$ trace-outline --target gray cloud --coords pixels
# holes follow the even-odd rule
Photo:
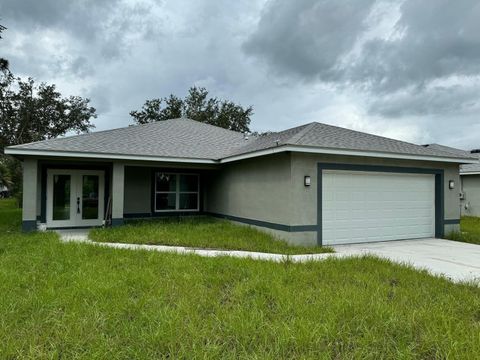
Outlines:
[[[156,6],[156,2],[134,2],[118,0],[97,1],[93,0],[76,1],[46,0],[39,1],[33,0],[20,1],[14,0],[4,0],[0,6],[0,14],[2,14],[2,21],[11,29],[19,28],[30,33],[32,37],[47,32],[53,32],[55,37],[66,37],[73,42],[69,45],[71,49],[80,48],[87,51],[89,55],[99,55],[108,60],[118,58],[128,54],[130,46],[139,39],[146,37],[153,37],[158,35],[158,20],[151,16],[152,8]],[[87,54],[82,54],[83,60],[88,58]],[[92,50],[97,53],[92,54]]]
[[[79,1],[45,0],[40,1],[30,0],[23,1],[11,0],[4,0],[0,6],[0,10],[4,19],[8,23],[12,18],[17,23],[21,23],[24,27],[31,30],[41,28],[54,28],[63,31],[68,31],[80,38],[92,39],[101,32],[103,26],[107,21],[109,13],[114,13],[117,6],[120,0],[100,1],[91,0]]]
[[[277,73],[297,76],[308,82],[324,82],[339,88],[368,93],[367,105],[370,113],[391,117],[411,115],[448,113],[459,110],[464,111],[478,109],[473,104],[480,87],[457,83],[452,86],[431,86],[432,82],[453,77],[474,77],[480,75],[480,6],[477,0],[469,0],[458,2],[431,0],[427,1],[405,0],[398,9],[398,18],[387,11],[382,17],[391,17],[390,34],[385,34],[383,29],[375,29],[376,24],[371,22],[372,12],[380,5],[394,9],[398,3],[387,1],[369,1],[357,2],[304,0],[299,2],[284,0],[274,0],[267,7],[256,29],[244,45],[245,51],[263,60]]]
[[[474,86],[458,85],[447,86],[437,86],[427,89],[412,89],[380,96],[371,101],[369,109],[371,114],[380,115],[384,115],[391,118],[396,118],[408,116],[419,116],[426,114],[441,116],[451,116],[453,117],[480,111],[480,104],[478,98],[478,85]]]
[[[345,69],[345,80],[356,82],[369,85],[372,90],[379,92],[390,92],[413,85],[421,88],[433,80],[453,76],[474,76],[480,74],[480,5],[477,0],[469,0],[458,2],[453,2],[446,0],[439,0],[424,1],[406,0],[400,8],[401,15],[395,26],[395,30],[402,35],[395,39],[388,39],[376,38],[366,42],[356,63],[352,66]]]
[[[295,73],[304,78],[318,77],[323,80],[328,81],[337,79],[340,73],[339,64],[340,58],[352,49],[359,36],[367,28],[364,20],[369,13],[375,1],[371,0],[352,1],[326,0],[322,1],[312,0],[291,1],[287,0],[273,0],[266,8],[255,32],[244,44],[244,48],[247,53],[256,55],[264,59],[280,72]]]
[[[351,1],[341,0],[242,0],[231,2],[177,0],[160,2],[156,0],[64,1],[5,0],[0,3],[0,23],[9,27],[0,41],[1,56],[8,59],[15,74],[55,84],[63,94],[89,97],[99,116],[94,122],[99,130],[132,124],[128,111],[139,108],[147,98],[167,96],[171,92],[183,97],[192,84],[206,86],[212,94],[254,107],[253,129],[261,131],[283,129],[311,121],[320,121],[416,142],[436,142],[454,146],[479,147],[474,133],[478,107],[476,96],[480,87],[477,64],[478,10],[470,0],[457,4],[442,2],[407,0],[403,3],[368,0]]]

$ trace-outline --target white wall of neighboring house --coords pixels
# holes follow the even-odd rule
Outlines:
[[[463,198],[461,204],[461,212],[462,216],[480,216],[480,174],[478,175],[462,175],[461,178]]]

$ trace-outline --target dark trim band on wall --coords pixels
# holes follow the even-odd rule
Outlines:
[[[90,229],[99,228],[103,228],[102,224],[97,226],[72,226],[54,227],[47,227],[47,230],[61,230],[78,229]]]
[[[25,232],[29,232],[36,231],[37,229],[37,221],[35,220],[23,220],[22,223],[22,231]]]
[[[258,220],[228,215],[213,213],[208,212],[207,214],[216,217],[247,224],[271,229],[276,230],[288,232],[312,232],[317,231],[317,225],[288,225],[269,222]]]
[[[124,219],[122,218],[112,218],[111,226],[114,227],[119,226],[124,224]]]
[[[317,225],[287,225],[245,218],[222,214],[207,212],[199,212],[170,212],[152,213],[128,213],[124,214],[124,219],[145,219],[152,218],[171,217],[198,216],[207,215],[215,217],[257,226],[287,232],[313,232],[317,231]]]
[[[460,219],[446,219],[443,221],[444,225],[459,225],[460,223]]]
[[[175,217],[196,216],[205,215],[205,213],[201,211],[189,211],[185,212],[179,211],[175,211],[171,212],[165,212],[143,213],[124,213],[123,217],[125,218],[123,219],[145,219],[154,218],[171,217]]]
[[[443,238],[444,232],[444,226],[445,222],[443,218],[444,210],[444,169],[436,169],[409,167],[386,166],[378,165],[341,164],[339,163],[317,163],[317,243],[321,246],[323,242],[322,225],[322,207],[323,203],[322,194],[323,170],[361,171],[368,172],[374,172],[412,174],[431,174],[435,176],[435,237]]]

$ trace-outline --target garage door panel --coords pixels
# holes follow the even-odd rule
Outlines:
[[[335,171],[328,171],[323,172],[322,201],[322,234],[324,244],[331,244],[395,240],[413,238],[430,237],[434,236],[435,197],[434,196],[434,175]]]

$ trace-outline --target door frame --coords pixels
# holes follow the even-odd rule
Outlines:
[[[75,169],[62,169],[57,168],[53,169],[47,169],[46,180],[46,220],[47,228],[67,228],[101,226],[103,222],[104,218],[105,177],[105,171],[101,170]],[[85,220],[80,218],[74,211],[77,206],[77,201],[76,197],[80,197],[80,202],[78,206],[82,207],[83,203],[82,188],[82,175],[95,175],[99,176],[98,207],[98,218]],[[71,175],[70,192],[70,220],[53,220],[53,175]]]
[[[322,213],[323,209],[323,200],[322,196],[323,182],[323,170],[338,170],[351,171],[374,172],[392,173],[415,174],[431,174],[435,175],[434,183],[435,205],[435,237],[439,238],[443,237],[444,233],[444,170],[440,169],[394,166],[371,165],[348,164],[334,163],[317,163],[317,244],[321,246],[323,242],[323,231],[322,227],[323,221]]]

